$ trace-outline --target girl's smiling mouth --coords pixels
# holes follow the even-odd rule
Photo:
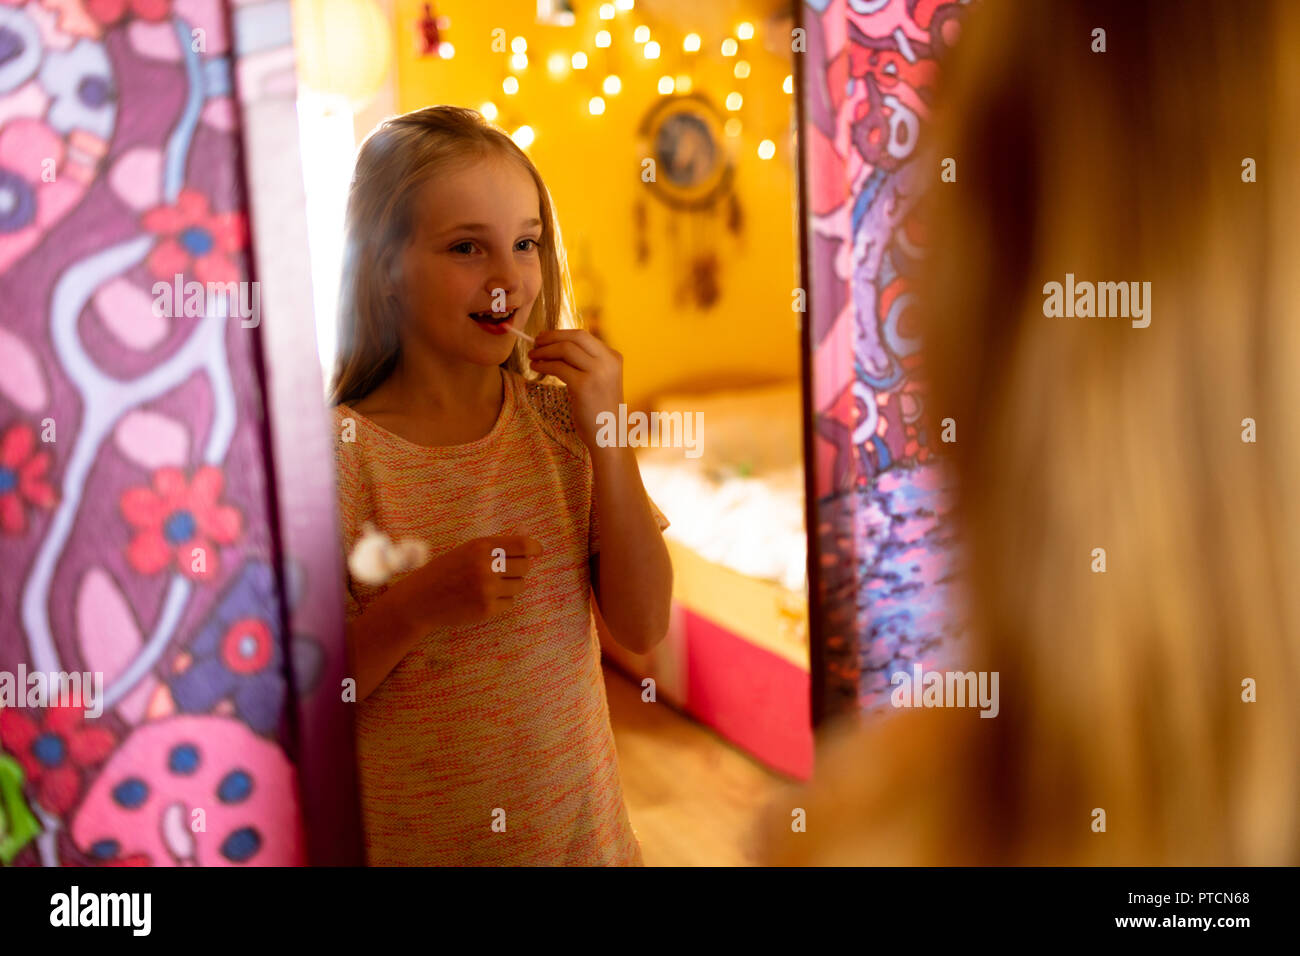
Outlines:
[[[483,330],[492,334],[499,335],[506,333],[506,328],[518,310],[517,308],[505,313],[498,313],[490,311],[470,313],[470,317]]]

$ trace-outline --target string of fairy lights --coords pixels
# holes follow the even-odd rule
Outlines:
[[[601,117],[623,90],[613,29],[620,18],[634,9],[635,0],[614,0],[598,6],[600,28],[594,34],[591,47],[568,54],[556,51],[547,57],[546,70],[554,80],[580,74],[589,77],[590,95],[585,104],[588,114]],[[695,86],[694,71],[699,58],[710,55],[699,32],[685,33],[666,51],[661,40],[667,43],[667,33],[660,33],[644,22],[633,30],[634,54],[646,61],[665,64],[665,70],[655,85],[659,95],[689,94]],[[745,45],[755,38],[755,26],[749,22],[741,22],[716,47],[721,56],[732,63],[731,73],[735,83],[722,102],[728,115],[723,128],[728,137],[739,137],[744,127],[739,114],[744,107],[746,82],[751,74],[751,64],[745,57]],[[527,38],[518,34],[511,38],[501,85],[502,107],[494,99],[483,102],[478,109],[489,122],[504,121],[531,65]],[[536,141],[536,130],[527,123],[518,125],[510,134],[520,147],[527,149]],[[773,140],[764,138],[757,146],[758,157],[770,161],[777,151]],[[793,76],[787,74],[781,86],[786,95],[793,94]],[[666,68],[671,57],[674,67]]]

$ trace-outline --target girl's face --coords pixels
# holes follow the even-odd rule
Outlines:
[[[443,355],[482,365],[499,365],[508,358],[519,340],[503,328],[506,323],[522,331],[543,283],[538,244],[542,235],[538,193],[530,173],[506,157],[488,156],[436,176],[419,189],[413,236],[401,256],[399,296],[406,316],[403,338],[413,337]]]

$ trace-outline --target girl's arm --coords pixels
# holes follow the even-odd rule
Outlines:
[[[667,635],[672,587],[672,568],[666,545],[651,511],[632,449],[612,447],[598,449],[592,453],[597,514],[600,522],[602,544],[595,563],[598,572],[593,582],[601,615],[614,638],[631,652],[646,653]]]
[[[670,558],[650,508],[632,449],[624,447],[603,447],[596,441],[600,413],[617,416],[622,399],[622,356],[584,330],[547,330],[539,334],[529,356],[533,370],[555,376],[566,384],[576,430],[589,451],[593,465],[596,507],[602,534],[595,585],[599,610],[614,639],[633,652],[646,653],[667,634],[671,599],[672,573]]]
[[[422,638],[438,627],[475,624],[508,610],[524,586],[534,558],[542,553],[540,544],[534,539],[519,535],[494,535],[471,540],[435,558],[392,585],[346,625],[346,640],[357,685],[357,701],[367,698]],[[504,551],[504,563],[493,556]]]
[[[346,640],[356,685],[357,701],[364,700],[374,691],[420,639],[431,631],[436,625],[419,600],[419,584],[414,573],[393,585],[386,592],[370,603],[362,613],[346,624]]]

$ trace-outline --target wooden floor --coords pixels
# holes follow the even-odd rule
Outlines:
[[[640,841],[646,866],[747,866],[757,864],[754,818],[788,783],[784,777],[768,769],[702,725],[661,702],[642,702],[640,688],[613,667],[605,666],[607,694],[630,822]]]

